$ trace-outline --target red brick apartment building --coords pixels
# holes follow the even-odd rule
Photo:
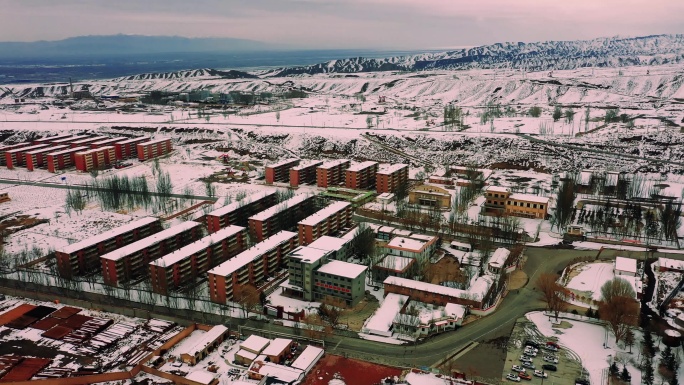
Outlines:
[[[251,195],[241,200],[222,207],[207,214],[207,224],[209,233],[213,233],[230,225],[235,225],[244,227],[248,226],[248,218],[270,207],[274,206],[277,202],[277,195],[275,191],[263,192]]]
[[[152,217],[146,217],[127,224],[110,230],[101,234],[93,236],[81,241],[67,246],[55,252],[58,270],[62,276],[67,277],[82,275],[88,272],[97,270],[101,265],[99,257],[112,251],[130,244],[158,232],[162,229],[160,219]]]
[[[47,162],[47,154],[57,151],[61,151],[70,147],[66,145],[59,145],[57,146],[52,146],[36,150],[26,152],[24,155],[25,161],[25,165],[28,171],[32,171],[37,168],[45,166]]]
[[[281,231],[216,267],[208,272],[209,290],[210,297],[213,302],[224,304],[233,300],[235,285],[242,285],[251,284],[259,288],[263,286],[266,277],[273,277],[286,262],[285,255],[297,246],[297,234],[289,231]]]
[[[52,141],[52,144],[56,145],[60,145],[65,144],[69,145],[73,142],[83,139],[86,139],[90,137],[89,135],[74,135],[76,136],[71,136],[60,139],[56,139]]]
[[[114,143],[115,151],[117,159],[122,160],[137,157],[137,144],[146,142],[150,141],[150,137],[145,136],[141,137],[137,137],[129,139]]]
[[[317,168],[316,173],[317,186],[325,188],[332,186],[338,186],[344,182],[345,170],[349,167],[350,163],[349,160],[343,159],[339,159],[324,163]]]
[[[321,161],[315,161],[309,163],[305,165],[301,165],[301,164],[290,169],[289,173],[290,181],[290,186],[295,188],[302,184],[312,184],[316,182],[317,167],[324,163]]]
[[[5,151],[5,161],[7,169],[12,169],[15,167],[23,166],[25,163],[25,159],[24,154],[31,151],[50,147],[50,144],[39,144],[26,147],[22,147],[9,150]]]
[[[149,263],[150,277],[153,290],[157,293],[166,295],[170,290],[189,283],[215,266],[231,258],[245,250],[247,243],[247,233],[245,227],[235,226],[229,226],[192,243]]]
[[[376,178],[376,174],[378,170],[378,163],[373,161],[367,161],[350,166],[345,172],[345,186],[348,188],[366,190],[370,190],[375,189]]]
[[[46,154],[47,164],[47,168],[49,172],[55,173],[56,171],[65,169],[70,167],[75,164],[75,154],[82,151],[86,151],[89,149],[84,146],[83,147],[69,148],[64,149],[60,151]]]
[[[115,151],[114,147],[110,146],[100,147],[102,148],[89,149],[82,152],[78,152],[74,154],[75,165],[76,169],[83,172],[87,172],[93,169],[99,169],[110,165],[116,162]]]
[[[251,239],[256,242],[260,242],[269,237],[283,230],[291,228],[307,216],[313,214],[316,210],[316,195],[299,194],[287,200],[265,210],[249,218],[248,222]]]
[[[24,143],[20,143],[11,145],[0,146],[0,165],[7,165],[6,160],[6,153],[11,150],[28,147],[35,145],[29,142],[22,142]]]
[[[300,159],[288,159],[283,161],[273,164],[265,166],[265,180],[267,184],[272,184],[275,182],[288,182],[289,180],[290,169],[300,164]]]
[[[138,158],[140,161],[144,161],[158,157],[162,156],[169,153],[173,150],[170,138],[163,138],[161,139],[157,139],[149,142],[139,143],[136,145]]]
[[[319,238],[326,235],[333,235],[343,230],[353,227],[353,223],[352,216],[353,212],[351,203],[339,201],[333,203],[303,220],[298,223],[299,245],[307,245]]]
[[[201,224],[193,221],[188,221],[159,232],[104,255],[100,257],[104,282],[109,285],[116,285],[129,281],[134,278],[147,275],[149,271],[148,263],[181,248],[197,240],[201,235]]]
[[[110,138],[106,136],[93,136],[95,137],[90,137],[78,140],[73,141],[69,142],[71,147],[76,147],[85,146],[90,147],[90,144],[96,142],[108,139]]]
[[[58,141],[64,139],[70,138],[73,136],[70,134],[66,134],[62,135],[59,135],[32,140],[34,144],[38,144],[45,143],[52,144],[56,141]]]
[[[98,141],[97,141],[90,143],[90,147],[93,148],[98,148],[108,146],[114,146],[116,143],[128,140],[128,138],[124,137],[117,137],[113,138],[109,138]]]
[[[408,165],[404,164],[394,164],[378,171],[376,175],[376,190],[378,194],[387,193],[396,193],[400,185],[408,182]]]

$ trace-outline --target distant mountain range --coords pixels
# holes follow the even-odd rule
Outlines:
[[[0,42],[0,56],[5,59],[12,58],[45,58],[78,57],[91,56],[96,57],[167,53],[205,53],[251,51],[274,49],[275,46],[265,43],[251,40],[228,38],[190,38],[175,36],[158,36],[128,35],[118,34],[120,35],[86,36],[75,37],[54,41],[16,42]]]
[[[529,71],[552,70],[562,70],[586,67],[616,67],[638,65],[653,65],[684,62],[684,35],[657,35],[628,38],[613,37],[579,41],[552,41],[528,43],[501,43],[438,53],[391,57],[382,59],[352,58],[330,61],[314,65],[274,69],[262,75],[270,77],[326,73],[348,73],[382,71],[412,71],[436,69],[452,70],[457,69],[476,69],[507,68],[524,69]]]

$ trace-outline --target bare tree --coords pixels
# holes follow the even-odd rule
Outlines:
[[[249,312],[257,309],[260,305],[260,298],[259,293],[255,286],[250,284],[244,285],[234,285],[234,302],[238,303],[240,307],[243,312],[243,318],[246,318]]]
[[[605,283],[601,288],[602,298],[599,308],[600,318],[606,321],[614,335],[616,343],[624,339],[632,326],[637,324],[639,311],[639,305],[635,299],[634,291],[631,287],[628,282],[620,278],[615,278]]]
[[[559,277],[557,274],[545,273],[540,276],[537,281],[537,284],[544,297],[544,299],[547,303],[547,310],[554,312],[556,319],[558,319],[559,312],[563,310],[565,306],[562,295],[563,295],[564,289],[557,281]]]

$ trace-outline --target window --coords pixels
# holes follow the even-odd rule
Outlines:
[[[544,209],[544,205],[540,205],[539,209],[540,207],[540,209]]]
[[[533,208],[536,209],[537,208],[537,204],[533,204]]]

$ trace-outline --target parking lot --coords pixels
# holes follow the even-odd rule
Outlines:
[[[547,342],[554,342],[554,339],[545,337],[538,332],[534,324],[525,318],[521,318],[517,320],[510,337],[506,357],[506,362],[502,376],[502,381],[510,383],[516,382],[505,377],[512,372],[513,365],[523,366],[520,358],[524,355],[525,343],[527,341],[538,344],[539,348],[536,356],[532,356],[526,355],[530,360],[534,368],[525,368],[526,372],[531,378],[527,379],[521,377],[521,383],[528,382],[540,384],[557,385],[574,385],[576,379],[582,377],[582,370],[579,358],[574,352],[567,350],[562,345],[558,351],[551,351],[546,348]],[[552,354],[558,359],[558,363],[548,362],[543,361],[543,356]],[[543,379],[533,375],[535,369],[544,371],[548,377]],[[542,365],[546,364],[554,365],[558,371],[543,370]],[[556,330],[562,334],[563,325],[561,322]]]

